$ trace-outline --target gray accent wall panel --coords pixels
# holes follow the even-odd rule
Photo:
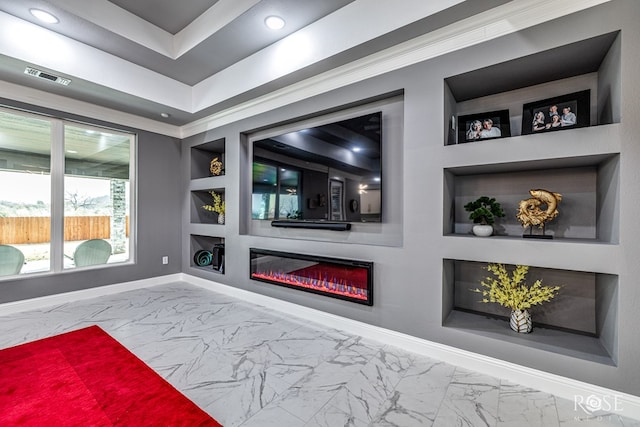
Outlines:
[[[618,0],[479,45],[394,71],[240,121],[185,139],[182,150],[185,157],[191,146],[226,137],[226,193],[229,206],[225,230],[227,266],[224,276],[209,274],[189,267],[188,257],[183,253],[183,271],[203,278],[443,344],[640,396],[640,342],[632,325],[640,323],[640,312],[634,303],[640,300],[638,251],[636,242],[640,241],[637,207],[640,203],[636,165],[640,163],[640,122],[633,119],[638,109],[637,96],[626,95],[640,92],[635,70],[639,69],[637,50],[640,29],[635,18],[640,12],[640,4],[630,0]],[[401,193],[400,241],[394,246],[367,244],[366,231],[362,235],[336,234],[334,239],[319,239],[313,231],[290,231],[294,236],[253,232],[242,219],[250,205],[250,159],[244,134],[275,124],[332,110],[383,94],[401,92],[404,101],[402,157],[383,172],[392,175],[384,191]],[[608,81],[613,102],[604,125],[541,138],[546,152],[537,152],[534,136],[527,136],[528,146],[518,136],[502,141],[488,141],[471,150],[448,147],[450,115],[456,114],[454,94],[444,82],[447,78],[599,36],[620,31],[609,56],[602,63],[599,78]],[[585,291],[594,294],[603,301],[589,308],[595,318],[587,319],[589,330],[602,334],[600,344],[603,353],[580,355],[582,350],[557,351],[563,344],[552,340],[536,345],[536,335],[511,338],[447,326],[446,318],[455,302],[453,259],[475,262],[527,263],[536,267],[558,269],[558,275],[594,273]],[[545,170],[536,158],[550,159],[561,168],[582,167],[588,194],[578,195],[587,206],[598,206],[580,221],[586,228],[580,236],[591,240],[586,243],[550,242],[551,257],[543,244],[513,237],[506,243],[493,246],[456,233],[447,226],[458,213],[445,203],[449,193],[455,193],[456,181],[446,168],[487,163],[514,155],[519,158],[526,169]],[[374,261],[374,306],[368,307],[249,280],[249,251],[250,247]],[[522,103],[547,97],[535,91],[562,90],[562,82],[537,83],[537,87],[521,88]],[[566,81],[572,86],[585,84],[596,92],[601,86],[589,72]],[[459,102],[457,108],[474,109],[501,101],[494,95],[491,99]],[[513,121],[521,120],[521,103],[510,99]],[[565,160],[573,155],[567,147],[579,143],[583,159]],[[184,188],[188,187],[188,170],[183,170]],[[188,212],[183,210],[183,224],[188,228]],[[190,237],[187,231],[182,237],[184,246]],[[564,59],[572,64],[570,49]],[[566,199],[564,206],[571,210],[572,202]],[[462,175],[477,173],[469,170]]]

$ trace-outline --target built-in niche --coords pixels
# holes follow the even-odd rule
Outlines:
[[[247,171],[240,176],[242,192],[240,233],[261,236],[388,246],[400,246],[402,242],[402,216],[403,108],[404,98],[398,91],[298,118],[294,118],[241,134],[240,162],[247,164]],[[346,227],[323,227],[326,222],[349,223]],[[301,222],[290,227],[282,222]],[[349,232],[335,233],[337,229]]]
[[[540,278],[544,285],[561,285],[558,296],[549,302],[533,307],[531,311],[535,330],[530,334],[520,334],[512,331],[509,326],[509,309],[494,303],[483,303],[479,294],[471,290],[480,287],[480,282],[490,274],[486,269],[487,264],[473,261],[446,259],[443,264],[443,326],[449,327],[488,337],[611,365],[615,364],[617,357],[618,275],[535,267],[531,267],[526,279],[528,285]]]
[[[524,104],[586,90],[591,90],[589,123],[593,126],[620,122],[620,32],[613,32],[588,39],[447,78],[444,82],[444,93],[445,145],[453,145],[466,141],[458,141],[459,132],[457,118],[465,115],[508,110],[510,119],[509,124],[511,137],[522,135],[522,113]]]
[[[190,244],[190,266],[199,270],[224,274],[225,256],[224,245],[225,239],[221,237],[191,234],[189,242]]]
[[[215,189],[203,190],[194,190],[190,192],[191,199],[190,208],[190,218],[192,224],[224,224],[224,218],[220,222],[220,213],[205,209],[203,206],[214,206],[214,200],[212,192],[216,193],[224,202],[225,194],[224,188],[213,188]]]
[[[619,154],[574,157],[528,162],[515,162],[508,164],[492,164],[445,169],[445,215],[444,234],[471,235],[472,222],[468,218],[469,213],[464,210],[465,204],[481,196],[494,197],[503,207],[505,217],[497,219],[494,229],[497,236],[520,237],[527,232],[517,220],[516,215],[520,201],[531,197],[528,190],[540,188],[562,194],[562,199],[558,206],[559,216],[546,225],[546,233],[557,239],[583,239],[608,243],[617,243],[619,225],[618,212],[619,174]]]
[[[225,169],[225,139],[223,138],[217,140],[208,142],[191,147],[190,151],[191,157],[191,180],[215,176],[220,176],[224,175]],[[216,173],[212,172],[212,161],[220,162],[222,164],[217,168],[213,168]]]

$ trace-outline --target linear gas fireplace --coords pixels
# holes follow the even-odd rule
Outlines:
[[[263,282],[302,290],[367,305],[373,305],[373,262],[322,257],[318,256],[273,251],[250,248],[250,278]]]

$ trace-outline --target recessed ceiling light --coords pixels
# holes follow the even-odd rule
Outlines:
[[[59,19],[55,16],[48,12],[38,9],[33,8],[29,10],[32,15],[41,21],[46,23],[53,24],[59,23]]]
[[[265,18],[265,25],[269,28],[273,30],[277,30],[281,29],[285,26],[285,22],[283,18],[276,16],[272,15]]]
[[[352,147],[352,151],[355,152],[359,152],[361,151],[361,147],[355,146],[356,147]]]
[[[165,118],[169,118],[170,116],[170,114],[165,112],[164,112],[160,114],[161,116],[161,117]]]

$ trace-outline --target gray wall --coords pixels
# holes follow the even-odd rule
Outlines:
[[[183,254],[183,272],[246,290],[504,360],[634,394],[640,396],[640,342],[632,325],[640,323],[640,311],[635,307],[640,300],[638,251],[636,243],[640,240],[640,226],[635,218],[640,202],[637,173],[640,156],[638,108],[640,85],[636,78],[638,66],[637,45],[640,4],[632,0],[619,0],[520,32],[320,95],[186,139],[182,147],[184,159],[192,146],[220,138],[226,138],[226,164],[227,224],[219,232],[226,240],[226,274],[216,275],[189,267],[189,254]],[[402,141],[390,142],[402,155],[385,166],[385,194],[399,195],[399,222],[394,229],[357,229],[354,234],[309,230],[291,230],[275,233],[245,223],[250,201],[250,161],[245,134],[256,129],[389,93],[403,93]],[[473,147],[445,147],[449,130],[443,126],[452,112],[452,94],[443,82],[446,78],[622,29],[620,82],[614,82],[613,97],[617,91],[623,95],[614,100],[613,109],[621,108],[623,119],[613,119],[615,124],[540,135],[482,142]],[[596,273],[596,282],[608,279],[612,284],[597,311],[606,309],[610,315],[599,330],[606,330],[606,346],[614,361],[609,364],[557,352],[531,342],[496,338],[459,328],[445,326],[447,314],[454,303],[453,269],[447,259],[481,262],[519,263],[571,272]],[[537,159],[569,167],[575,152],[584,157],[574,165],[610,169],[588,155],[615,156],[620,152],[618,178],[602,172],[596,185],[590,176],[588,202],[609,213],[598,218],[613,230],[604,242],[595,240],[594,213],[590,211],[588,242],[572,242],[560,239],[552,242],[526,242],[522,239],[486,240],[451,234],[455,231],[442,229],[454,212],[446,204],[447,192],[456,191],[444,170],[455,171],[477,164],[519,160],[528,169],[543,170]],[[250,247],[375,261],[374,306],[368,307],[249,280],[249,251]],[[188,222],[189,212],[183,209],[185,248],[194,229]],[[374,234],[398,233],[402,236],[389,244]],[[189,188],[188,161],[183,159],[183,188]],[[525,102],[548,97],[530,88]],[[481,168],[466,175],[487,172]],[[611,202],[619,216],[611,214]],[[551,91],[558,84],[542,88]],[[620,229],[620,243],[615,236]]]
[[[60,274],[26,275],[10,280],[3,281],[0,286],[0,303],[9,302],[137,280],[151,278],[156,276],[179,273],[181,269],[181,210],[182,198],[180,184],[180,141],[170,137],[88,119],[81,117],[2,99],[0,104],[53,115],[57,117],[116,128],[137,133],[138,137],[137,160],[138,158],[137,181],[138,196],[136,264],[127,265],[111,265],[107,267],[85,271],[66,271]],[[169,256],[169,265],[163,265],[161,260],[164,255]]]

